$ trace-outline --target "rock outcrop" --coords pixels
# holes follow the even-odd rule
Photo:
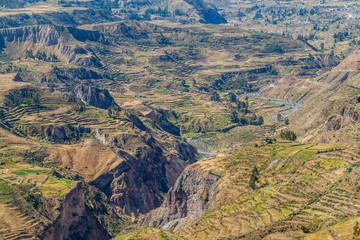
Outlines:
[[[180,176],[173,187],[169,191],[165,200],[161,207],[151,212],[146,216],[141,224],[144,226],[154,227],[172,231],[181,229],[189,225],[195,220],[203,215],[209,208],[215,204],[216,192],[216,183],[219,177],[200,171],[192,166],[188,166]]]
[[[33,82],[37,85],[45,86],[44,84],[60,86],[70,86],[74,87],[85,82],[92,81],[92,83],[98,81],[104,85],[108,82],[112,82],[112,78],[108,75],[88,68],[80,67],[73,67],[71,68],[55,68],[48,72],[36,72],[30,71],[24,68],[14,69],[14,71],[18,72],[14,80],[15,81]]]
[[[339,109],[339,115],[343,117],[348,123],[354,123],[360,120],[360,111],[359,107],[360,103],[360,97],[357,97],[353,99],[349,101],[349,102]]]
[[[340,60],[336,57],[332,55],[328,54],[319,54],[321,55],[316,55],[310,60],[310,64],[314,67],[318,68],[329,67],[333,67],[337,66],[340,62]]]
[[[221,24],[227,22],[225,18],[219,13],[216,7],[212,4],[202,0],[187,0],[173,1],[165,0],[167,1],[159,0],[152,1],[146,0],[142,1],[132,0],[112,0],[113,4],[116,8],[122,7],[135,8],[157,8],[166,9],[170,12],[173,13],[177,11],[182,13],[188,17],[180,19],[186,22],[192,23],[196,22],[212,24]]]
[[[74,90],[75,95],[82,101],[96,107],[104,109],[108,109],[111,106],[116,104],[114,100],[110,94],[106,89],[99,89],[95,87],[80,85],[79,84]]]
[[[6,42],[23,42],[27,41],[47,47],[58,44],[60,39],[60,31],[64,29],[63,27],[58,27],[51,25],[41,25],[39,26],[35,26],[19,28],[9,28],[0,30],[0,33],[3,37]]]
[[[336,116],[337,115],[334,115],[329,118],[325,124],[325,130],[328,131],[334,130],[335,131],[340,129],[341,127],[341,118]]]
[[[328,131],[332,131],[330,130],[336,131],[340,129],[344,126],[358,122],[360,119],[360,97],[357,97],[347,102],[341,107],[339,109],[336,115],[331,116],[326,122],[325,125],[325,130]]]
[[[63,73],[62,76],[64,79],[65,77],[68,79],[74,78],[82,80],[87,79],[111,79],[111,76],[89,69],[79,67],[81,68],[64,68],[62,72]]]

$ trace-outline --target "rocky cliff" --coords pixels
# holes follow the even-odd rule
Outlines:
[[[200,22],[210,24],[222,24],[227,23],[227,20],[220,14],[215,6],[204,1],[200,0],[185,0],[185,2],[193,6],[195,10],[201,18]]]
[[[340,62],[340,60],[336,57],[332,55],[328,54],[318,54],[320,55],[315,55],[309,62],[309,64],[313,67],[320,68],[329,67],[333,67],[337,66]]]
[[[227,22],[225,18],[219,13],[217,8],[212,4],[202,0],[173,0],[169,1],[169,0],[164,1],[160,0],[151,1],[145,0],[141,1],[137,0],[112,0],[112,4],[117,8],[121,7],[136,8],[159,8],[168,10],[172,14],[179,11],[183,15],[188,17],[182,18],[183,21],[190,23],[196,22],[212,24],[221,24]]]
[[[27,58],[35,56],[39,52],[44,54],[47,60],[49,54],[67,62],[82,66],[100,66],[100,60],[91,52],[90,52],[83,48],[86,46],[85,42],[98,42],[104,44],[108,44],[108,42],[104,36],[100,33],[95,31],[88,31],[70,27],[66,27],[51,25],[40,25],[36,26],[32,26],[16,28],[8,28],[0,30],[0,35],[6,47],[4,50],[8,57],[13,58]]]
[[[46,47],[53,45],[58,44],[60,40],[60,31],[65,29],[62,27],[58,27],[51,25],[44,25],[42,26],[35,26],[19,28],[14,28],[4,29],[0,30],[1,35],[6,42],[23,42],[28,41],[33,43],[42,45]]]
[[[100,89],[93,87],[89,86],[79,85],[74,90],[75,95],[82,101],[99,108],[107,109],[111,106],[116,104],[114,100],[110,94],[106,89]]]
[[[194,162],[196,150],[190,145],[178,138],[173,137],[169,135],[164,138],[157,138],[152,130],[148,129],[137,135],[129,134],[120,134],[106,135],[97,129],[95,137],[110,148],[125,161],[120,162],[113,168],[105,173],[98,176],[91,183],[106,193],[114,204],[119,207],[123,213],[128,214],[132,213],[141,214],[146,213],[155,208],[160,206],[163,200],[163,195],[174,185],[176,180],[186,166]],[[128,154],[132,152],[135,154]]]
[[[36,72],[30,71],[24,68],[18,68],[13,70],[18,72],[14,81],[32,82],[36,85],[40,87],[46,84],[54,86],[55,85],[59,87],[74,87],[86,82],[91,81],[93,84],[98,82],[102,84],[100,85],[105,85],[113,81],[112,77],[107,74],[87,68],[81,67],[63,68],[59,68],[55,67],[49,72]]]
[[[188,166],[180,176],[173,187],[169,191],[165,200],[161,207],[148,214],[144,219],[142,223],[143,226],[155,227],[172,231],[179,230],[187,226],[200,217],[207,211],[209,207],[214,206],[216,194],[216,183],[219,177],[198,170],[192,166]]]
[[[304,231],[314,232],[357,215],[359,194],[354,184],[358,179],[360,168],[355,166],[358,161],[359,146],[341,145],[309,144],[281,141],[271,144],[256,145],[252,143],[233,151],[231,155],[213,157],[209,159],[201,160],[187,168],[169,192],[166,199],[161,207],[149,213],[142,222],[142,226],[152,226],[172,230],[177,234],[185,239],[293,239],[306,237]],[[248,185],[255,165],[259,171],[259,181],[255,182],[255,190]],[[338,162],[345,165],[325,165],[324,161]],[[324,216],[324,221],[319,222],[319,209]],[[340,194],[345,188],[348,194]],[[319,237],[313,239],[323,239]]]

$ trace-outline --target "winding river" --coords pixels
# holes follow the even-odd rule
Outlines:
[[[293,114],[295,112],[303,107],[303,104],[290,102],[283,100],[264,99],[260,99],[262,100],[271,103],[275,103],[287,106],[288,106],[292,109],[289,112],[283,115],[282,114],[283,118],[286,118]]]
[[[267,102],[275,103],[283,105],[288,106],[292,109],[291,110],[285,114],[281,115],[284,117],[282,118],[286,118],[293,114],[295,112],[303,107],[303,104],[296,103],[290,102],[284,100],[264,99],[258,99]],[[204,158],[219,154],[216,152],[205,151],[201,149],[197,148],[200,157]],[[219,135],[218,134],[211,137],[197,138],[187,138],[187,142],[191,143],[210,140],[214,137]],[[225,133],[221,133],[219,134],[223,134]]]

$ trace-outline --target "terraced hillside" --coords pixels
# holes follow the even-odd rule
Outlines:
[[[232,238],[249,239],[286,239],[303,238],[310,232],[315,232],[339,222],[345,221],[350,218],[359,214],[359,202],[357,179],[359,160],[359,146],[290,143],[279,140],[273,144],[267,144],[263,142],[253,142],[242,148],[235,150],[231,155],[223,155],[202,160],[188,167],[180,177],[174,187],[169,192],[167,198],[162,206],[149,214],[142,224],[174,231],[186,239]],[[254,190],[249,187],[249,180],[252,169],[256,166],[260,174]]]
[[[359,4],[353,1],[323,1],[307,0],[271,1],[230,1],[200,0],[134,1],[108,0],[52,1],[0,0],[0,239],[292,239],[348,239],[360,237],[360,228],[357,224],[360,214],[359,176],[360,156],[359,134],[360,126]]]
[[[278,35],[246,31],[233,27],[216,26],[211,28],[204,25],[188,26],[175,25],[165,22],[142,23],[138,22],[116,22],[114,23],[85,25],[78,28],[47,25],[5,29],[3,33],[6,47],[3,51],[3,72],[17,72],[16,79],[25,82],[30,82],[39,87],[51,90],[70,91],[80,84],[93,85],[99,88],[106,88],[110,90],[115,100],[122,106],[140,111],[145,115],[154,108],[172,109],[171,113],[165,110],[168,119],[180,127],[181,133],[192,136],[206,132],[217,132],[226,131],[238,125],[262,125],[261,116],[267,120],[267,114],[272,114],[271,118],[276,117],[276,113],[258,111],[262,104],[257,101],[250,101],[251,105],[247,102],[245,94],[256,92],[263,87],[275,82],[287,73],[295,71],[298,76],[305,71],[309,74],[313,74],[318,70],[309,67],[308,54],[314,51],[299,41]],[[294,52],[302,52],[292,61],[287,61]],[[286,106],[280,106],[275,112],[286,110]],[[215,100],[210,98],[219,95]],[[47,38],[47,33],[53,37]]]
[[[1,145],[0,151],[1,157],[0,182],[0,200],[1,204],[0,219],[0,238],[5,239],[36,239],[46,233],[49,237],[55,233],[49,229],[56,220],[67,211],[73,211],[73,217],[62,222],[70,227],[76,226],[79,221],[83,223],[83,234],[78,235],[82,237],[88,236],[95,237],[97,233],[102,233],[103,237],[107,238],[106,230],[99,224],[96,218],[87,211],[85,206],[84,191],[80,179],[73,173],[64,169],[57,165],[44,164],[43,156],[38,153],[29,151],[33,145],[32,143],[16,137],[10,136],[1,129],[0,141]],[[56,234],[63,234],[67,237],[75,232],[68,231],[63,233],[60,229]],[[92,223],[94,228],[90,229]]]

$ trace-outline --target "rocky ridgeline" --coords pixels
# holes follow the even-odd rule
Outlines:
[[[165,131],[174,135],[179,136],[180,136],[180,129],[175,125],[167,119],[166,114],[163,109],[154,109],[146,115],[146,117],[151,119],[159,126]]]
[[[63,27],[52,25],[40,25],[38,26],[30,26],[18,28],[9,28],[0,30],[0,37],[2,42],[7,46],[11,48],[12,45],[16,45],[15,53],[11,54],[10,58],[16,56],[26,57],[26,51],[29,51],[33,48],[25,47],[19,47],[19,44],[23,45],[26,43],[34,44],[31,46],[39,46],[57,56],[64,59],[68,63],[76,64],[76,65],[89,67],[96,66],[100,66],[100,60],[92,53],[85,49],[80,47],[75,44],[69,44],[69,40],[73,40],[70,42],[77,42],[82,46],[86,41],[97,42],[104,44],[108,44],[108,42],[104,36],[100,32],[82,30],[71,27]],[[55,51],[49,48],[55,46],[56,51]]]

